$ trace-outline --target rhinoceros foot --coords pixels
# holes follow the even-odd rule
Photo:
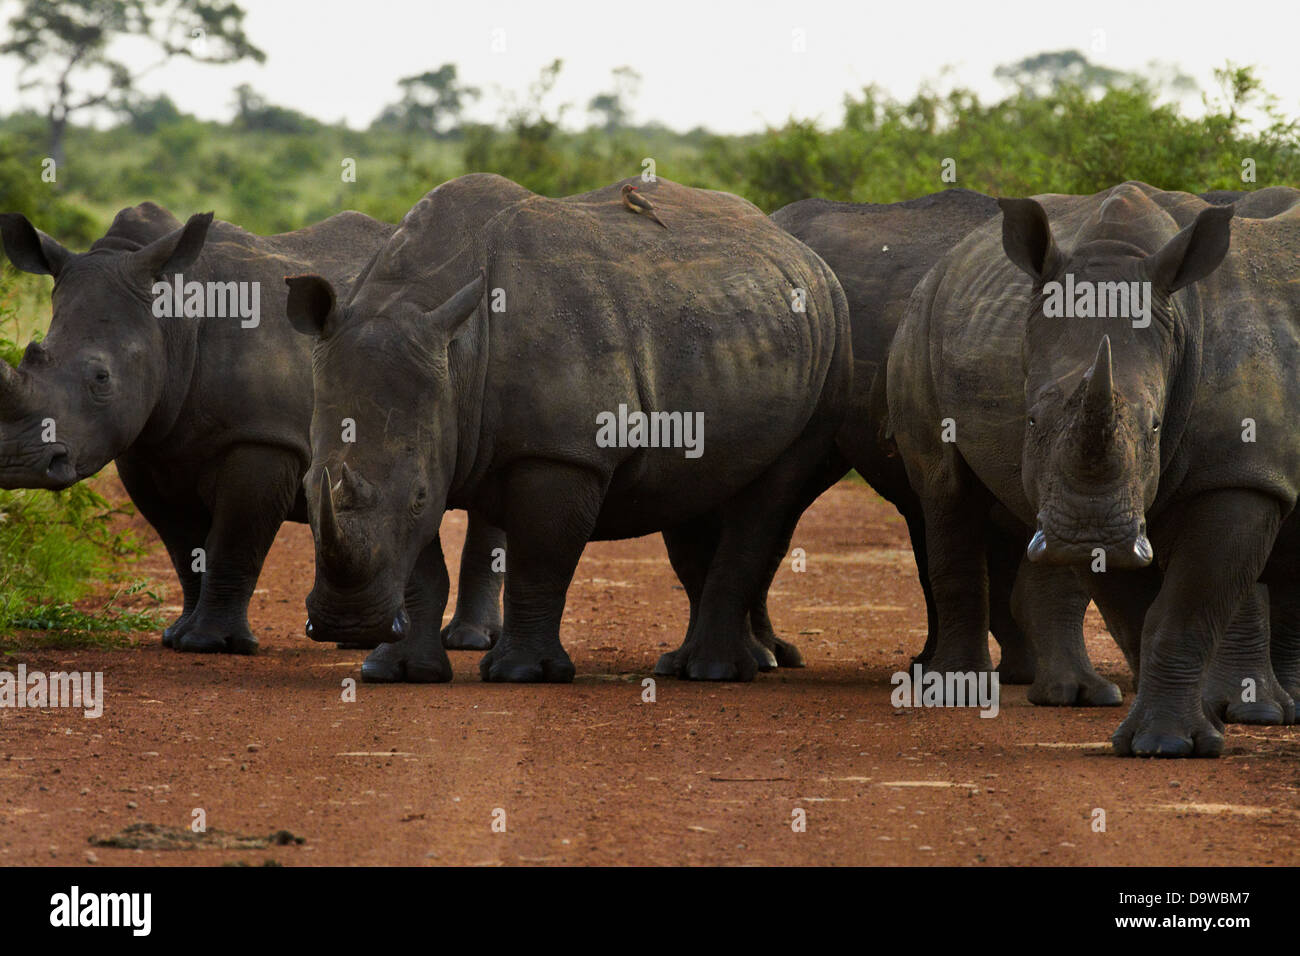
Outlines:
[[[482,680],[492,682],[534,683],[568,683],[573,681],[576,672],[571,660],[557,640],[543,649],[527,646],[511,641],[508,635],[502,635],[494,647],[484,655],[480,663],[480,673]]]
[[[1114,751],[1120,756],[1165,757],[1218,757],[1222,751],[1224,742],[1222,730],[1213,723],[1202,707],[1187,708],[1187,712],[1148,706],[1140,692],[1128,716],[1111,738]]]
[[[766,654],[754,655],[760,671],[770,670],[776,667],[800,668],[805,666],[801,653],[795,645],[779,637],[773,632],[755,633],[755,641]],[[771,658],[771,663],[767,664],[767,658]]]
[[[174,642],[174,648],[182,652],[195,653],[224,653],[244,655],[251,655],[256,653],[259,643],[247,628],[228,630],[219,629],[209,630],[197,625],[191,627]]]
[[[1031,649],[1018,644],[1003,645],[997,671],[1000,683],[1017,685],[1034,684],[1037,676],[1037,663]]]
[[[476,650],[485,651],[492,648],[499,637],[499,628],[484,627],[471,623],[453,619],[441,632],[441,639],[443,647],[450,650]]]
[[[1296,723],[1296,707],[1293,699],[1276,679],[1270,671],[1248,675],[1219,673],[1215,668],[1207,679],[1203,693],[1204,706],[1224,723],[1275,725]],[[1246,686],[1243,678],[1250,678],[1250,683]]]
[[[451,665],[439,641],[410,638],[401,641],[382,645],[372,651],[363,662],[361,670],[362,680],[368,683],[441,683],[451,681],[453,676]]]
[[[178,640],[188,629],[189,622],[192,616],[190,613],[185,613],[163,631],[161,641],[162,645],[167,648],[175,648]]]
[[[761,667],[753,648],[766,651],[757,641],[752,641],[747,653],[728,655],[702,645],[698,642],[689,642],[676,650],[662,655],[656,665],[654,674],[692,680],[747,682],[753,680],[760,669],[772,669],[775,665],[775,657],[768,651],[764,660],[771,657],[771,666]]]
[[[938,672],[942,679],[937,686],[941,702],[945,706],[967,705],[966,694],[968,685],[964,679],[966,675],[974,675],[978,686],[982,685],[991,687],[992,677],[995,673],[986,650],[982,658],[968,658],[935,654],[929,662],[921,665],[922,678],[932,672]],[[962,675],[962,680],[949,680],[948,674]],[[913,663],[911,673],[915,674],[916,663]],[[954,695],[953,699],[949,699],[950,689]]]
[[[1044,674],[1034,681],[1028,693],[1029,702],[1039,706],[1071,706],[1102,707],[1117,706],[1122,703],[1122,693],[1117,685],[1094,673],[1064,673],[1060,674]],[[1007,683],[1007,679],[1000,676],[1000,682]]]

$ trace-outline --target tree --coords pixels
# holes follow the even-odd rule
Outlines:
[[[10,55],[20,59],[19,90],[41,89],[47,92],[47,117],[51,155],[60,166],[64,159],[64,136],[71,115],[96,107],[124,111],[139,79],[177,55],[199,62],[219,64],[250,58],[262,63],[266,55],[249,41],[242,28],[244,10],[230,0],[24,0],[9,24],[12,38],[0,45],[0,55]],[[160,60],[142,69],[112,56],[108,47],[118,37],[135,37],[147,40],[163,54]]]
[[[131,129],[142,135],[152,135],[162,127],[179,121],[183,115],[168,95],[162,94],[155,97],[141,95],[132,97],[125,105],[125,110],[129,117]]]
[[[1089,62],[1085,56],[1076,50],[1064,50],[1036,54],[1012,64],[1001,65],[994,70],[995,77],[1010,82],[1028,95],[1045,96],[1066,85],[1078,87],[1086,91],[1103,91],[1109,87],[1137,79],[1134,75]]]
[[[376,121],[377,125],[399,128],[409,133],[421,133],[432,136],[443,135],[447,126],[453,127],[458,123],[467,101],[481,95],[478,88],[460,85],[457,80],[457,66],[448,62],[437,70],[402,78],[397,83],[404,93],[398,103],[388,106]]]
[[[318,122],[298,111],[270,104],[262,95],[253,90],[248,83],[235,87],[235,125],[243,129],[295,134],[311,131],[318,126]]]
[[[635,97],[640,85],[642,76],[629,66],[622,66],[612,70],[614,90],[597,94],[588,104],[588,111],[602,117],[601,127],[608,132],[626,126],[629,114],[629,101]]]

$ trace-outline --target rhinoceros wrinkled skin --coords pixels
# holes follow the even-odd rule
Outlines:
[[[1202,690],[1231,673],[1238,689],[1247,677],[1256,695],[1234,719],[1294,719],[1294,702],[1275,678],[1268,656],[1265,601],[1287,602],[1299,559],[1300,531],[1292,514],[1300,472],[1300,434],[1289,411],[1300,397],[1300,280],[1300,192],[1275,188],[1236,201],[1245,218],[1232,219],[1234,207],[1127,182],[1090,197],[1050,195],[1003,202],[1004,217],[972,231],[917,286],[888,359],[889,425],[924,509],[944,666],[960,670],[987,626],[983,577],[984,514],[974,505],[994,496],[1034,536],[1028,554],[1039,562],[1073,566],[1136,672],[1138,695],[1112,742],[1120,755],[1217,755],[1222,747],[1224,699],[1203,705]],[[1150,282],[1150,324],[1127,317],[1053,319],[1045,313],[1046,285],[1069,274],[1078,282]],[[940,421],[955,420],[956,442],[942,441]],[[1097,552],[1106,557],[1105,573],[1094,573]],[[1247,419],[1263,438],[1247,441]]]
[[[393,654],[450,680],[452,670],[436,634],[448,588],[437,531],[445,507],[468,508],[507,536],[504,628],[479,668],[483,680],[569,682],[575,670],[558,637],[566,590],[586,541],[662,532],[691,603],[691,620],[683,646],[661,659],[659,670],[694,679],[752,679],[757,669],[748,616],[805,507],[825,485],[824,470],[843,467],[833,445],[851,394],[852,364],[848,308],[838,281],[823,261],[741,198],[667,182],[638,183],[669,228],[626,213],[618,184],[562,200],[544,199],[497,175],[474,174],[443,184],[417,203],[346,301],[320,276],[290,278],[290,320],[315,339],[312,463],[305,480],[317,550],[317,574],[307,605],[313,639],[387,641],[367,662],[390,667]],[[621,405],[632,412],[702,414],[704,444],[697,458],[681,447],[625,447],[596,441],[602,417],[619,413]],[[356,442],[340,440],[343,418],[356,421]]]
[[[855,368],[853,405],[836,443],[849,464],[884,498],[894,504],[906,520],[927,605],[928,642],[913,663],[928,663],[934,652],[938,631],[928,575],[923,511],[900,459],[881,438],[887,414],[884,362],[912,291],[931,266],[977,226],[999,214],[995,198],[965,189],[951,189],[893,204],[854,204],[815,199],[799,201],[773,213],[772,219],[818,253],[838,276],[850,304]],[[1069,605],[1060,599],[1061,571],[1029,568],[1018,577],[1025,542],[993,526],[988,548],[991,630],[1003,648],[998,670],[1002,683],[1033,683],[1029,699],[1043,705],[1118,705],[1122,699],[1118,687],[1094,673],[1083,645],[1082,614],[1088,598],[1082,593]],[[1042,646],[1038,660],[1017,616],[1052,635]],[[1064,585],[1079,592],[1067,570]],[[981,669],[990,668],[985,651]]]
[[[247,607],[264,558],[282,521],[293,512],[306,521],[300,478],[310,459],[311,349],[286,321],[284,275],[309,269],[321,271],[343,286],[355,280],[394,228],[351,211],[295,232],[263,238],[203,214],[182,225],[169,211],[148,202],[120,211],[106,234],[85,253],[75,255],[15,213],[0,216],[4,250],[18,269],[54,277],[52,323],[44,340],[30,345],[16,371],[0,361],[0,487],[59,489],[92,475],[113,460],[128,494],[165,543],[183,590],[183,612],[164,633],[164,644],[184,651],[253,653],[258,645],[247,623]],[[257,282],[258,317],[158,317],[153,284],[180,274],[186,282],[242,283],[248,304]]]

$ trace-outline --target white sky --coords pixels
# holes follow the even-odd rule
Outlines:
[[[658,120],[680,131],[702,125],[719,132],[748,132],[783,123],[790,115],[838,123],[844,94],[872,82],[903,98],[925,83],[968,86],[993,99],[1006,91],[992,74],[995,67],[1041,51],[1077,48],[1095,62],[1118,69],[1138,69],[1153,59],[1176,64],[1208,90],[1212,69],[1228,60],[1255,66],[1289,115],[1300,115],[1300,56],[1296,52],[1300,7],[1296,0],[1250,0],[1228,5],[1197,0],[1088,0],[1060,5],[1049,0],[870,0],[866,2],[659,0],[639,4],[558,0],[245,0],[247,34],[269,57],[264,65],[202,66],[176,60],[140,84],[148,92],[167,92],[183,110],[211,120],[231,117],[234,87],[245,81],[272,103],[294,108],[326,121],[342,120],[362,128],[398,96],[397,78],[457,62],[462,82],[483,88],[484,96],[466,115],[488,121],[498,119],[505,95],[522,96],[542,67],[558,56],[566,62],[553,101],[577,104],[567,118],[582,126],[590,96],[611,87],[610,70],[628,64],[644,76],[631,116],[635,122]],[[0,112],[41,103],[36,95],[16,93],[17,61],[0,57]],[[16,0],[0,0],[0,37],[5,37]],[[504,31],[505,52],[492,52],[494,31]],[[796,30],[803,31],[806,52],[792,50]]]

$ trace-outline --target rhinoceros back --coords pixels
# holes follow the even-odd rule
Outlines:
[[[620,200],[621,184],[557,201],[537,196],[500,177],[474,175],[442,185],[410,211],[351,306],[377,314],[395,297],[406,297],[426,309],[436,307],[484,269],[488,285],[476,328],[457,342],[486,356],[481,408],[484,453],[499,459],[526,455],[546,440],[576,462],[608,467],[611,451],[595,446],[597,415],[619,411],[706,413],[708,454],[726,456],[758,473],[811,421],[830,379],[840,389],[847,385],[849,349],[848,304],[831,270],[816,254],[773,224],[754,205],[729,194],[688,188],[663,180],[635,184],[668,228],[629,211]],[[665,480],[689,480],[689,462],[666,464]]]

